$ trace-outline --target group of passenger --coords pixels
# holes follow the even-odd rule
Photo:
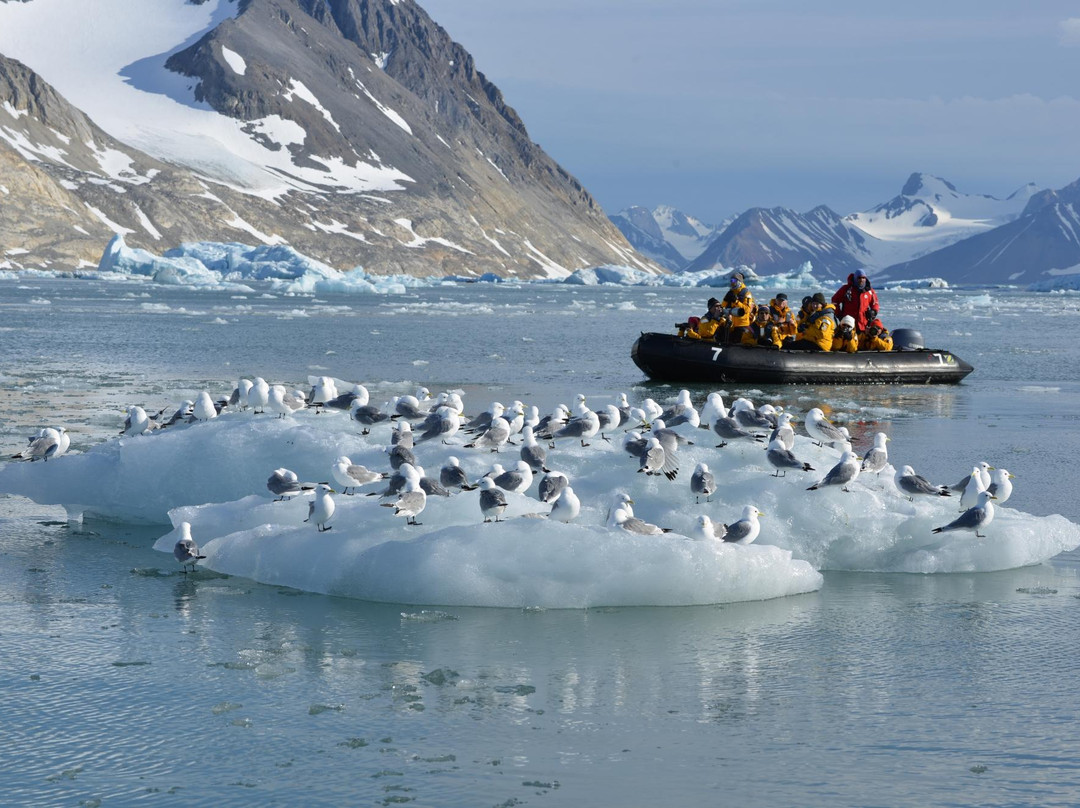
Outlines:
[[[793,313],[785,293],[779,293],[767,304],[756,305],[741,272],[734,272],[729,279],[730,289],[722,300],[710,298],[706,314],[676,325],[681,337],[725,343],[821,351],[892,351],[892,337],[879,318],[879,301],[864,270],[856,269],[828,302],[822,291],[803,298],[800,310]]]

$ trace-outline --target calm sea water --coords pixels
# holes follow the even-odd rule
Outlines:
[[[151,545],[164,529],[98,522],[68,525],[61,509],[0,497],[0,794],[5,805],[760,805],[1074,805],[1080,802],[1080,730],[1073,692],[1080,627],[1080,558],[1073,552],[1042,566],[991,574],[929,576],[827,573],[822,591],[806,596],[718,607],[532,611],[379,605],[313,595],[208,574],[186,579]],[[239,376],[259,375],[300,385],[309,374],[328,374],[387,390],[462,388],[473,407],[518,397],[545,410],[579,392],[672,398],[675,388],[647,384],[629,359],[629,345],[640,330],[664,330],[701,308],[708,291],[484,286],[436,288],[394,297],[289,298],[121,284],[33,279],[0,281],[0,445],[16,450],[32,428],[65,423],[82,449],[117,432],[128,403],[160,408],[203,388],[226,393]],[[1080,447],[1077,349],[1068,337],[1080,326],[1080,296],[952,291],[883,293],[887,324],[920,328],[930,345],[950,348],[978,368],[964,385],[941,388],[780,388],[727,391],[800,408],[824,404],[858,436],[883,429],[927,477],[952,482],[982,458],[1017,474],[1012,506],[1037,515],[1059,513],[1080,522],[1073,454]]]

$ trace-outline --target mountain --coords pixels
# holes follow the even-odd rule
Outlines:
[[[729,267],[750,266],[758,276],[788,272],[808,261],[820,272],[831,277],[842,278],[858,267],[867,266],[872,259],[871,238],[823,204],[804,214],[785,208],[753,208],[735,218],[684,271],[689,272],[703,271],[719,266]]]
[[[1018,217],[1002,225],[921,257],[886,267],[882,274],[890,279],[941,277],[954,284],[1026,284],[1051,281],[1060,276],[1080,274],[1080,179],[1060,190],[1047,190],[1031,195]]]
[[[642,254],[673,271],[679,270],[702,253],[721,228],[708,225],[670,206],[660,206],[651,211],[641,206],[632,206],[610,217],[632,246]]]
[[[636,254],[583,186],[530,139],[524,124],[468,53],[411,0],[110,0],[108,4],[0,1],[0,259],[26,266],[70,266],[96,262],[112,233],[123,233],[129,246],[159,251],[194,239],[287,245],[343,270],[360,265],[374,273],[559,276],[582,267],[616,263],[659,272],[657,265]]]
[[[1007,223],[1019,217],[1030,199],[1039,189],[1033,184],[1025,185],[1003,200],[987,195],[964,194],[947,180],[923,173],[912,173],[898,196],[867,211],[850,214],[846,220],[872,237],[873,258],[869,265],[876,268],[907,261]]]

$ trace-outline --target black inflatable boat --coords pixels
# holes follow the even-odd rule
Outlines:
[[[688,383],[744,382],[766,384],[802,383],[807,384],[957,384],[974,370],[973,366],[946,350],[925,349],[921,344],[921,335],[911,329],[897,329],[893,334],[895,343],[903,349],[886,352],[871,351],[851,353],[806,351],[739,345],[727,345],[683,338],[671,334],[643,333],[632,347],[631,356],[636,365],[653,380]]]

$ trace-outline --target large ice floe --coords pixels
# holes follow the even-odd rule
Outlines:
[[[376,496],[387,484],[379,481],[345,496],[330,469],[341,455],[369,469],[389,472],[390,423],[373,424],[369,433],[345,411],[301,409],[285,417],[226,409],[216,418],[109,440],[87,451],[40,462],[10,462],[0,467],[0,491],[67,507],[70,514],[174,525],[154,546],[170,554],[185,521],[206,557],[202,565],[214,571],[309,591],[378,601],[437,605],[572,608],[612,605],[688,605],[764,599],[814,591],[823,585],[820,569],[923,573],[992,571],[1039,563],[1080,545],[1080,527],[1061,516],[1036,517],[1001,505],[981,538],[969,531],[931,533],[959,515],[959,495],[908,498],[895,489],[891,464],[878,475],[864,474],[848,486],[806,490],[838,462],[840,450],[796,435],[793,453],[815,468],[775,477],[762,442],[742,438],[720,448],[716,433],[685,424],[676,428],[694,443],[680,448],[676,479],[639,472],[639,461],[624,450],[622,428],[586,440],[564,437],[548,450],[547,466],[565,474],[581,503],[581,513],[568,524],[545,518],[551,506],[538,501],[539,472],[524,493],[506,492],[507,508],[500,522],[484,522],[478,490],[429,497],[415,527],[385,505],[396,499]],[[454,455],[474,483],[498,463],[510,470],[520,458],[520,448],[509,444],[497,452],[464,446],[476,436],[459,432],[446,442],[436,439],[417,443],[413,451],[427,476],[439,480],[440,468]],[[291,469],[302,482],[334,484],[336,508],[325,533],[307,521],[311,491],[280,502],[267,489],[267,478],[278,468]],[[720,524],[737,522],[747,504],[762,511],[760,537],[751,545],[731,544],[701,535],[700,515]],[[610,525],[609,510],[619,491],[633,499],[633,516],[671,530],[661,535],[638,535]],[[692,471],[706,462],[718,486],[709,501],[690,490]],[[595,407],[616,401],[604,395],[587,400]]]

